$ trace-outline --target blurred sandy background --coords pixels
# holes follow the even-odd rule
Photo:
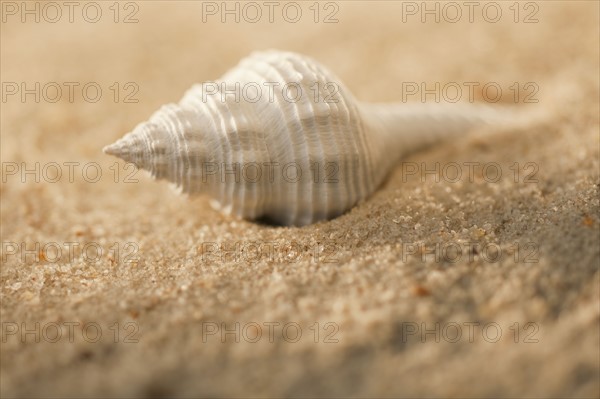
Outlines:
[[[96,2],[103,14],[98,23],[85,22],[80,3],[70,24],[66,6],[58,23],[21,21],[20,3],[2,2],[1,64],[2,250],[0,290],[2,331],[0,389],[2,397],[121,396],[310,396],[597,397],[599,393],[599,105],[598,2],[588,1],[521,2],[516,23],[513,2],[498,2],[503,15],[498,23],[486,22],[478,6],[471,24],[464,6],[462,21],[452,23],[403,14],[403,2],[344,1],[319,5],[319,23],[314,22],[314,2],[298,2],[303,13],[299,23],[288,23],[277,10],[273,22],[220,21],[220,15],[203,17],[201,1],[143,1],[120,5],[117,24],[113,2]],[[400,166],[380,191],[342,217],[303,228],[280,228],[229,219],[210,209],[207,198],[186,199],[140,172],[134,176],[138,183],[124,183],[128,171],[121,162],[115,184],[115,161],[100,151],[165,103],[177,101],[193,83],[216,79],[252,51],[271,48],[308,53],[334,71],[361,101],[401,101],[402,82],[497,82],[506,93],[502,101],[539,115],[528,123],[499,128],[488,127],[463,140],[413,155],[408,161],[433,163],[496,162],[504,177],[495,184],[480,178],[453,183],[404,175]],[[464,245],[472,243],[501,249],[502,259],[492,262],[477,251],[466,251],[457,263],[406,254],[407,245]],[[231,248],[237,241],[243,246],[275,242],[282,249],[253,263],[248,251],[240,259],[205,257],[206,242]],[[29,85],[57,82],[64,89],[60,102],[6,94],[15,87],[5,82]],[[538,104],[514,104],[509,86],[536,82]],[[82,98],[81,88],[91,81],[101,86],[102,96],[95,104]],[[92,242],[103,249],[97,263],[86,262],[79,249]],[[88,182],[80,174],[88,163],[97,162],[103,174],[97,183]],[[31,175],[12,174],[12,165],[33,169],[39,161],[41,182]],[[62,178],[51,184],[54,172],[43,167],[54,161],[62,166]],[[527,162],[537,165],[536,182],[525,182]],[[10,243],[23,243],[34,252],[23,259]],[[63,247],[60,260],[44,249],[51,242]],[[79,83],[70,102],[64,81]],[[65,162],[78,162],[72,183]],[[240,332],[221,339],[221,325]],[[262,328],[262,338],[252,344],[257,324]],[[123,102],[134,86],[136,103]],[[320,22],[333,11],[338,23]],[[522,23],[534,10],[537,23]],[[64,244],[78,245],[71,258]],[[520,164],[516,183],[510,166]],[[439,333],[425,334],[439,322]],[[457,324],[462,336],[453,344]],[[127,15],[138,23],[121,23]],[[275,327],[271,343],[268,324]],[[471,343],[468,325],[475,326]],[[298,326],[303,335],[294,343]],[[124,259],[134,251],[135,262]]]

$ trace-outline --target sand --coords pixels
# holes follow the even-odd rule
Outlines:
[[[375,397],[599,397],[600,231],[599,204],[599,8],[594,1],[520,2],[517,16],[512,2],[497,2],[502,14],[495,24],[492,6],[480,3],[469,23],[467,7],[458,3],[463,17],[453,24],[454,10],[440,3],[440,21],[411,14],[421,3],[346,1],[320,5],[317,24],[311,2],[297,2],[303,14],[298,23],[288,22],[278,10],[270,24],[265,6],[260,22],[240,5],[240,22],[204,13],[202,2],[144,1],[120,5],[118,16],[110,1],[77,5],[70,23],[68,7],[59,2],[60,20],[54,9],[40,7],[40,21],[21,11],[21,2],[2,2],[1,51],[2,260],[0,283],[2,333],[0,387],[1,397],[181,397],[346,396]],[[189,199],[100,152],[165,103],[177,101],[193,83],[215,79],[252,51],[270,47],[308,54],[332,69],[361,101],[420,101],[419,94],[407,96],[407,83],[431,87],[472,82],[502,88],[500,104],[517,109],[523,117],[501,126],[485,126],[462,138],[408,156],[374,195],[339,218],[301,228],[272,226],[233,219],[212,210],[206,197]],[[473,101],[490,102],[478,89]],[[99,22],[93,22],[97,6],[102,12]],[[294,20],[293,8],[284,17]],[[98,86],[103,94],[94,103]],[[22,89],[34,91],[21,98]]]

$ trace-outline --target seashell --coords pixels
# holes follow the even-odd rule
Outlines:
[[[277,224],[301,226],[341,215],[374,192],[403,155],[457,134],[463,133],[476,124],[494,120],[496,113],[492,108],[457,104],[446,105],[372,104],[358,102],[336,76],[311,58],[290,52],[266,51],[251,54],[217,81],[193,85],[178,104],[165,105],[117,142],[104,148],[105,153],[116,156],[150,172],[154,178],[168,180],[188,194],[206,194],[212,197],[211,205],[225,213],[248,219],[263,219]]]

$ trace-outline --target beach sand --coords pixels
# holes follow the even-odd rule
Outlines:
[[[420,2],[320,2],[316,16],[312,3],[300,1],[301,19],[293,24],[294,9],[275,8],[272,24],[263,5],[260,22],[240,4],[240,22],[210,14],[201,2],[144,1],[119,5],[117,15],[111,1],[75,7],[71,24],[67,7],[59,3],[61,19],[40,4],[40,23],[31,15],[21,22],[21,2],[2,2],[1,50],[2,262],[0,280],[2,334],[0,386],[1,397],[213,397],[314,396],[405,397],[599,397],[600,235],[599,198],[599,10],[597,1],[562,1],[522,3],[500,2],[501,20],[493,22],[495,9],[478,5],[469,23],[468,9],[459,2],[463,17],[453,24],[454,10],[439,2],[440,23],[431,15],[421,22]],[[422,92],[408,96],[407,87],[432,88],[439,82],[442,103],[456,85],[464,89],[460,100],[469,102],[467,84],[477,83],[473,101],[490,103],[496,87],[503,91],[498,103],[515,109],[522,116],[501,126],[484,126],[461,138],[408,156],[376,193],[339,218],[300,228],[280,227],[232,219],[211,209],[208,197],[187,198],[101,151],[165,103],[178,101],[191,84],[216,79],[252,51],[272,48],[301,52],[325,64],[361,101],[420,101]],[[102,12],[99,22],[92,23],[97,8]]]

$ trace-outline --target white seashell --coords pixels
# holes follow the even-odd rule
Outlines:
[[[278,224],[301,226],[340,215],[374,192],[402,155],[466,130],[475,124],[491,120],[497,115],[493,109],[468,105],[433,106],[400,104],[367,104],[358,102],[335,75],[309,57],[289,52],[268,51],[252,54],[214,83],[193,86],[178,104],[167,104],[115,143],[104,148],[104,152],[121,158],[151,172],[153,177],[170,181],[187,194],[205,193],[213,198],[212,204],[225,213],[248,219],[262,218]]]

